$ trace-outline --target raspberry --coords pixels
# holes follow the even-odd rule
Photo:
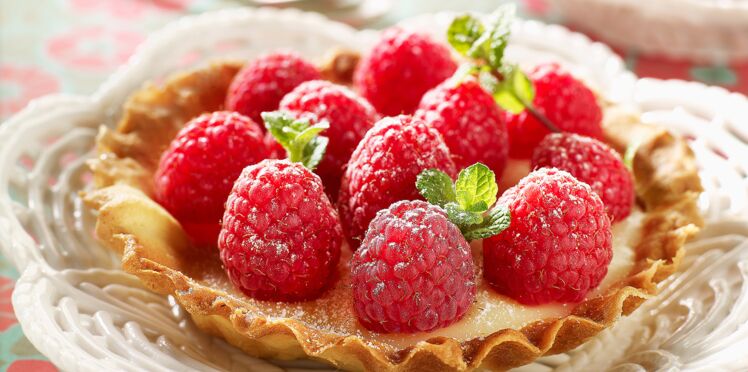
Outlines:
[[[509,228],[483,242],[485,279],[499,292],[505,294],[524,304],[542,304],[552,302],[578,302],[583,300],[588,292],[599,284],[605,276],[612,257],[612,236],[610,222],[602,202],[588,185],[577,180],[567,172],[551,168],[543,168],[533,172],[503,194],[497,202],[510,210],[511,222]]]
[[[447,148],[438,132],[426,125],[423,121],[408,116],[384,117],[369,130],[353,152],[342,180],[338,204],[344,229],[348,235],[350,245],[354,249],[358,246],[369,223],[378,211],[386,208],[396,201],[405,200],[422,199],[415,185],[417,175],[425,169],[434,168],[442,170],[454,179],[457,172]]]
[[[248,118],[237,113],[223,112],[208,113],[192,120],[180,131],[162,156],[154,179],[156,200],[178,219],[196,243],[215,245],[220,220],[224,210],[224,204],[234,182],[244,167],[258,162],[268,157],[269,152],[263,142],[263,133],[259,126]]]
[[[345,87],[325,81],[316,80],[303,83],[297,87],[283,98],[280,105],[280,109],[290,113],[293,117],[307,119],[314,123],[323,120],[327,120],[331,126],[321,134],[330,139],[325,156],[318,166],[315,171],[321,178],[329,195],[337,196],[341,176],[344,168],[354,149],[366,132],[378,119],[378,114],[370,104]]]
[[[428,124],[439,131],[448,147],[458,168],[464,168],[477,162],[481,162],[498,174],[502,174],[506,163],[509,146],[506,125],[502,114],[493,97],[488,93],[472,78],[458,83],[448,80],[444,82],[424,95],[415,116],[422,119]]]
[[[351,260],[351,277],[355,312],[359,320],[367,329],[384,333],[400,332],[404,333],[425,332],[449,325],[460,319],[472,304],[476,293],[475,270],[470,247],[456,226],[449,221],[442,209],[422,201],[401,201],[378,213],[369,226],[365,239]]]
[[[423,94],[452,75],[457,67],[447,47],[434,41],[427,35],[392,27],[385,31],[368,56],[364,56],[354,74],[354,87],[381,113],[386,115],[411,114],[416,108]]]
[[[588,184],[602,200],[612,221],[619,221],[629,216],[635,195],[632,176],[617,153],[607,145],[593,138],[567,133],[554,133],[545,137],[536,148],[532,157],[532,168],[553,167],[569,172],[577,179]]]
[[[576,133],[599,139],[603,136],[601,124],[602,112],[592,91],[581,82],[568,73],[561,70],[557,64],[543,64],[536,67],[528,74],[533,83],[535,91],[534,106],[539,113],[545,116],[556,126],[563,131]],[[510,156],[517,158],[529,158],[537,144],[550,132],[545,126],[526,110],[516,115],[505,111],[506,122],[509,130]]]
[[[268,158],[275,159],[282,159],[286,158],[286,150],[278,143],[270,132],[266,132],[264,138],[264,142],[268,149],[269,153]]]
[[[320,73],[315,66],[305,60],[297,54],[288,52],[278,52],[262,56],[250,62],[234,77],[227,94],[225,106],[227,110],[236,111],[248,116],[257,123],[262,123],[260,113],[277,109],[282,97],[304,81],[320,79]]]
[[[286,160],[266,160],[245,168],[237,180],[227,200],[221,232],[218,240],[221,259],[232,282],[246,295],[261,300],[288,301],[298,301],[316,298],[330,283],[339,260],[342,232],[335,209],[325,195],[320,178],[299,163],[291,163]]]

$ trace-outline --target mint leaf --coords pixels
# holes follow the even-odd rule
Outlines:
[[[291,142],[295,136],[291,130],[294,126],[298,127],[303,126],[303,123],[296,123],[292,117],[279,111],[274,112],[265,112],[261,113],[261,116],[267,129],[279,144],[280,144],[285,148],[291,144]],[[309,126],[308,121],[305,126]]]
[[[465,14],[455,18],[450,25],[447,31],[447,38],[449,43],[456,51],[462,55],[467,55],[468,52],[477,39],[484,33],[484,27],[479,19],[469,14]]]
[[[459,175],[455,185],[456,199],[459,205],[463,210],[473,212],[485,212],[496,200],[496,196],[498,192],[498,187],[495,178],[494,172],[484,165],[480,163],[475,164],[462,170]]]
[[[505,206],[496,206],[490,210],[482,222],[482,223],[467,227],[466,229],[462,230],[464,236],[468,240],[484,239],[498,234],[510,226],[511,216],[510,212]]]
[[[500,7],[488,16],[486,25],[477,17],[467,14],[456,17],[449,26],[447,33],[447,38],[451,46],[459,53],[464,56],[479,60],[495,69],[501,66],[511,30],[511,25],[515,16],[516,10],[513,5],[506,5]]]
[[[507,65],[502,70],[503,80],[494,88],[493,93],[494,98],[497,104],[505,110],[515,114],[522,112],[526,107],[531,106],[535,95],[534,88],[531,81],[521,70],[517,65]]]
[[[531,106],[535,94],[531,81],[516,65],[505,65],[503,59],[511,31],[511,26],[516,14],[515,6],[508,4],[499,8],[487,17],[485,26],[478,18],[468,14],[456,17],[451,24],[447,33],[448,40],[457,52],[474,60],[472,65],[481,66],[477,68],[459,70],[459,81],[468,73],[477,75],[480,84],[488,91],[492,93],[497,104],[505,110],[517,114],[527,109],[535,116],[541,115]],[[550,123],[549,127],[558,129],[546,119],[544,123]]]
[[[421,194],[429,203],[445,208],[446,204],[456,200],[455,191],[452,179],[445,173],[437,169],[428,169],[423,171],[417,176],[416,185],[417,188]]]
[[[261,114],[266,127],[271,134],[286,151],[290,161],[302,163],[306,167],[313,170],[317,166],[324,156],[328,140],[326,137],[318,137],[319,133],[330,127],[329,123],[324,120],[312,126],[308,119],[297,119],[286,113],[279,111],[274,112],[264,112]]]
[[[505,91],[497,91],[494,95],[494,99],[499,106],[504,110],[513,114],[519,114],[525,109],[525,105],[521,103],[521,101],[517,100],[515,96],[509,92]]]
[[[499,8],[489,15],[487,23],[487,31],[481,39],[485,39],[482,46],[483,50],[483,57],[488,63],[488,65],[496,69],[501,68],[504,54],[506,48],[511,30],[511,26],[514,20],[516,13],[516,7],[510,3]]]
[[[464,209],[467,211],[477,213],[482,213],[488,210],[489,206],[486,202],[487,201],[480,201]]]
[[[510,65],[510,73],[508,78],[506,79],[505,84],[509,85],[517,98],[526,104],[531,103],[534,99],[535,93],[534,88],[532,83],[525,73],[516,65]]]
[[[323,158],[329,141],[328,137],[314,137],[307,145],[303,147],[303,153],[302,158],[299,162],[309,169],[313,171]]]
[[[483,221],[483,217],[480,213],[476,213],[463,210],[458,204],[453,202],[454,203],[448,203],[444,208],[447,213],[449,220],[459,227],[461,231],[468,226],[481,223]]]
[[[291,142],[292,145],[305,145],[313,140],[320,133],[325,130],[329,128],[329,124],[326,120],[312,126],[307,127],[301,130]],[[303,122],[308,123],[308,121],[306,120]]]
[[[489,207],[495,203],[498,189],[494,174],[489,168],[479,162],[460,171],[457,182],[453,185],[451,178],[445,173],[436,169],[428,169],[423,171],[417,176],[416,187],[429,202],[444,209],[447,214],[448,219],[458,227],[467,240],[479,239],[494,235],[507,227],[509,222],[508,211],[502,207],[495,207],[488,212]]]

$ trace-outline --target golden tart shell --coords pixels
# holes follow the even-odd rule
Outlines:
[[[606,108],[604,128],[608,142],[621,153],[632,144],[639,145],[633,160],[638,205],[645,213],[640,242],[635,248],[635,264],[629,275],[598,295],[574,306],[568,316],[535,321],[519,329],[501,329],[487,336],[461,342],[451,338],[437,337],[397,350],[382,348],[357,336],[323,331],[292,317],[263,317],[249,301],[195,279],[195,272],[202,269],[194,262],[218,257],[192,246],[179,223],[152,199],[152,175],[162,152],[185,122],[202,113],[221,109],[229,83],[241,67],[239,63],[224,62],[173,76],[161,86],[148,84],[131,96],[125,105],[123,115],[116,129],[102,128],[97,140],[98,157],[90,162],[94,177],[94,189],[83,194],[87,204],[98,211],[96,235],[108,247],[121,254],[123,269],[139,278],[146,287],[157,293],[172,295],[191,315],[198,327],[229,342],[254,356],[279,359],[310,358],[324,361],[345,370],[404,371],[468,370],[481,366],[493,369],[507,369],[529,363],[541,356],[569,351],[614,323],[620,316],[629,314],[657,290],[657,284],[674,272],[684,252],[684,243],[697,232],[702,223],[696,203],[702,190],[693,155],[685,141],[656,126],[641,124],[637,117],[612,107]]]

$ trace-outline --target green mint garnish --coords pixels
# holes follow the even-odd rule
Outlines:
[[[278,111],[274,112],[263,112],[261,115],[267,129],[276,140],[286,150],[289,161],[302,163],[306,167],[313,170],[323,158],[329,138],[317,135],[322,131],[329,128],[329,122],[323,121],[311,126],[309,119],[297,119],[284,112]]]
[[[456,201],[455,187],[454,187],[452,179],[445,173],[436,169],[428,169],[421,172],[417,177],[416,186],[420,193],[431,203],[444,208],[447,203],[454,202]]]
[[[515,114],[522,112],[526,108],[532,106],[532,102],[535,94],[533,84],[529,79],[521,70],[517,65],[507,65],[502,70],[503,80],[493,89],[493,95],[496,102],[505,110]]]
[[[475,42],[485,33],[485,29],[481,21],[475,17],[469,14],[465,14],[455,18],[450,25],[447,31],[447,36],[449,44],[460,54],[466,56],[471,56],[478,51],[473,50],[474,45],[479,45]]]
[[[534,97],[534,90],[530,81],[527,77],[517,66],[504,63],[504,56],[516,11],[514,5],[506,5],[500,7],[489,16],[485,26],[480,18],[469,14],[462,15],[455,18],[450,25],[447,32],[447,37],[450,44],[457,52],[472,60],[463,71],[470,71],[476,76],[483,87],[492,93],[497,103],[504,109],[513,113],[518,113],[525,109],[532,101]]]
[[[479,213],[466,211],[460,208],[460,207],[457,203],[451,202],[453,203],[447,203],[444,209],[445,209],[450,220],[451,221],[460,228],[461,232],[464,227],[470,226],[478,224],[482,222],[483,218]]]
[[[416,185],[421,194],[432,204],[439,206],[445,210],[449,218],[460,230],[467,240],[472,240],[486,238],[498,234],[509,226],[510,218],[509,211],[501,206],[490,207],[496,202],[498,190],[494,172],[480,162],[460,171],[457,181],[453,184],[451,178],[445,173],[436,169],[425,170],[418,175]]]
[[[458,178],[455,184],[456,200],[461,208],[466,211],[475,212],[485,212],[489,207],[495,203],[498,190],[498,186],[496,182],[494,173],[486,166],[480,163],[477,163],[464,169],[459,173]]]
[[[488,211],[487,217],[485,217],[481,223],[471,227],[472,228],[463,234],[468,241],[479,239],[484,239],[495,235],[509,227],[511,218],[509,210],[503,206],[498,205]]]
[[[526,110],[548,128],[551,132],[559,132],[558,128],[542,113],[535,109],[532,103],[535,96],[533,84],[527,76],[517,65],[506,63],[504,57],[516,11],[514,6],[510,4],[500,7],[486,18],[486,23],[476,16],[468,14],[457,16],[450,25],[447,32],[447,38],[450,44],[456,51],[471,60],[458,70],[453,79],[460,81],[469,75],[477,76],[478,81],[486,90],[492,94],[496,103],[506,111],[516,114]]]
[[[500,7],[487,18],[487,22],[485,26],[479,17],[469,14],[462,15],[455,18],[450,25],[447,32],[447,38],[449,43],[458,53],[471,59],[480,61],[495,69],[501,68],[505,49],[508,43],[512,21],[515,16],[516,10],[513,5],[506,5]]]

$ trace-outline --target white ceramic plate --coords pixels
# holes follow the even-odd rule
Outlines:
[[[50,96],[35,101],[0,127],[0,248],[22,273],[13,294],[13,304],[19,321],[31,342],[63,370],[77,371],[150,370],[230,370],[275,371],[326,368],[313,363],[264,361],[249,357],[223,341],[201,333],[175,301],[146,291],[135,278],[120,271],[117,259],[94,240],[92,231],[95,219],[83,205],[77,193],[91,182],[84,161],[91,156],[97,126],[114,125],[127,95],[148,80],[158,80],[171,73],[221,57],[249,58],[279,47],[291,48],[311,58],[318,58],[330,47],[338,45],[365,51],[376,35],[373,31],[356,31],[313,14],[290,11],[235,9],[181,19],[149,38],[132,59],[91,96]],[[700,203],[708,225],[698,239],[688,245],[688,255],[681,273],[664,283],[662,294],[652,299],[631,316],[571,353],[543,358],[523,370],[602,370],[743,369],[748,368],[748,325],[748,162],[748,100],[742,96],[697,84],[675,81],[637,80],[608,48],[558,26],[525,21],[516,23],[509,57],[523,64],[558,60],[591,83],[604,96],[644,112],[644,120],[664,125],[675,132],[692,136],[706,191]],[[451,16],[437,13],[406,21],[404,25],[440,35]]]

